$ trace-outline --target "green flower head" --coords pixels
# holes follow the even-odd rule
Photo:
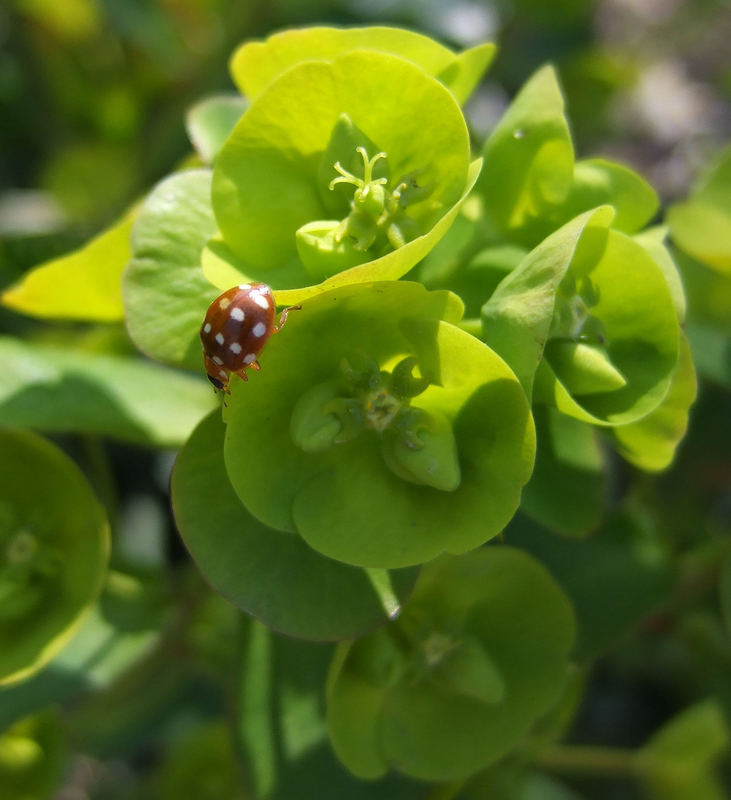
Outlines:
[[[423,780],[458,780],[491,765],[524,737],[533,722],[558,700],[565,680],[574,633],[573,611],[567,598],[545,569],[529,555],[513,548],[489,546],[466,556],[440,558],[423,568],[409,605],[399,619],[357,642],[340,645],[332,662],[328,685],[328,727],[333,748],[347,767],[359,777],[372,779],[383,775],[390,767]]]
[[[262,374],[251,377],[245,386],[236,379],[225,415],[227,425],[224,453],[230,483],[249,513],[272,528],[299,534],[314,550],[339,561],[364,567],[393,568],[423,563],[444,550],[463,553],[498,533],[514,513],[533,464],[534,428],[525,396],[511,369],[484,344],[454,326],[462,311],[458,298],[445,292],[429,292],[407,281],[347,286],[303,302],[301,311],[291,314],[285,330],[270,342],[261,360]]]
[[[447,230],[478,174],[479,162],[471,166],[468,130],[456,98],[442,83],[414,63],[386,52],[354,50],[325,59],[303,61],[278,75],[258,94],[233,130],[217,157],[213,173],[212,204],[220,234],[212,238],[203,257],[204,272],[221,289],[243,280],[263,280],[279,292],[281,303],[298,302],[329,277],[326,287],[358,281],[399,278],[418,262]],[[384,90],[398,85],[398,93]]]

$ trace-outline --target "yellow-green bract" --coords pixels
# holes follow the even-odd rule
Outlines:
[[[261,359],[262,371],[245,384],[235,380],[225,417],[227,424],[224,452],[227,472],[233,488],[250,513],[269,527],[298,534],[314,549],[331,558],[363,567],[394,568],[426,562],[444,550],[459,553],[477,546],[498,533],[514,513],[534,462],[535,432],[525,395],[510,368],[488,347],[454,325],[462,312],[458,298],[445,292],[429,292],[409,281],[346,286],[303,302],[301,311],[291,315],[286,328],[270,341]],[[428,387],[399,409],[400,400],[392,403],[393,418],[379,429],[372,416],[389,413],[376,397],[373,406],[345,383],[332,413],[344,415],[342,437],[333,437],[331,446],[318,452],[306,451],[292,439],[291,420],[300,398],[315,385],[343,376],[343,363],[354,364],[361,354],[392,376],[403,357],[414,356],[421,374],[428,378]],[[395,472],[382,453],[384,435],[408,434],[414,416],[435,411],[446,417],[454,433],[461,477],[451,492],[408,479]],[[349,423],[350,412],[363,422],[360,428]]]

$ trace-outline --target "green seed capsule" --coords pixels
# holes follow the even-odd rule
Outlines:
[[[461,476],[456,443],[451,423],[443,414],[435,411],[423,412],[419,415],[419,421],[411,430],[403,431],[393,429],[384,436],[382,444],[382,454],[387,465],[399,477],[409,482],[428,486],[445,491],[453,491],[460,485]]]

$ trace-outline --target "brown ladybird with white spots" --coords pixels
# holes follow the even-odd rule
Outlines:
[[[217,297],[209,307],[200,331],[203,350],[203,360],[208,378],[216,389],[230,394],[229,383],[231,372],[247,381],[246,369],[260,370],[257,358],[271,334],[276,332],[284,325],[289,311],[301,308],[297,306],[283,309],[278,325],[275,321],[276,307],[270,287],[262,283],[251,283],[233,287]]]

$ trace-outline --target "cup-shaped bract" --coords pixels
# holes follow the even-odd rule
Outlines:
[[[524,85],[489,136],[483,148],[484,165],[476,188],[483,201],[483,227],[500,242],[507,241],[534,248],[545,237],[578,214],[604,204],[612,205],[616,212],[611,226],[628,233],[634,233],[647,224],[657,210],[658,198],[651,186],[638,174],[623,165],[602,159],[576,161],[561,90],[554,67],[548,65],[539,69]]]
[[[726,276],[731,274],[731,177],[731,146],[727,146],[721,152],[703,177],[696,182],[688,200],[670,208],[667,217],[673,240],[681,249],[702,263]]]
[[[518,267],[501,282],[482,310],[483,338],[506,359],[534,398],[580,420],[599,425],[629,424],[647,415],[660,405],[669,389],[678,361],[680,330],[675,302],[666,275],[646,248],[625,234],[609,228],[611,209],[604,207],[585,213],[558,230],[527,255]]]
[[[346,766],[360,778],[377,778],[391,768],[424,780],[459,780],[489,766],[506,753],[559,698],[567,672],[569,652],[574,640],[574,619],[569,600],[545,569],[525,552],[502,546],[489,546],[466,556],[443,557],[424,567],[411,600],[400,618],[381,630],[358,641],[338,646],[328,680],[328,727],[333,748]]]
[[[315,59],[330,59],[349,51],[365,49],[397,55],[418,65],[429,74],[435,76],[451,90],[460,102],[464,102],[480,80],[495,54],[495,44],[483,43],[460,53],[455,53],[429,37],[409,30],[380,26],[342,28],[322,27],[318,26],[279,32],[262,41],[247,41],[235,51],[230,60],[230,70],[234,81],[246,98],[253,99],[279,74],[300,62]]]
[[[229,481],[251,515],[272,528],[300,535],[314,550],[345,563],[372,568],[397,568],[426,562],[443,551],[459,553],[472,549],[498,533],[513,515],[534,462],[535,432],[526,397],[511,369],[487,346],[454,325],[461,313],[459,299],[447,292],[428,292],[418,284],[400,281],[352,285],[305,300],[300,311],[290,313],[286,329],[271,339],[261,358],[262,372],[244,383],[234,379],[225,415],[227,425],[224,452]]]
[[[171,486],[172,504],[178,529],[196,564],[211,585],[230,602],[275,630],[298,638],[324,640],[349,638],[374,628],[399,612],[401,604],[411,591],[418,572],[416,568],[378,574],[331,560],[312,550],[300,537],[267,527],[247,512],[231,486],[223,461],[223,442],[225,427],[217,411],[202,421],[181,451],[172,474]]]
[[[0,447],[3,457],[0,461],[0,685],[24,679],[47,663],[68,641],[99,592],[106,571],[109,532],[105,513],[76,465],[54,446],[35,434],[19,429],[0,429]]]
[[[204,273],[222,290],[236,283],[260,279],[278,291],[278,301],[288,304],[327,288],[354,282],[400,278],[425,255],[447,230],[479,172],[479,161],[471,165],[468,131],[459,104],[445,86],[414,63],[387,53],[359,49],[327,60],[303,61],[280,75],[256,97],[221,149],[213,171],[212,205],[221,236],[212,239],[203,255]]]

